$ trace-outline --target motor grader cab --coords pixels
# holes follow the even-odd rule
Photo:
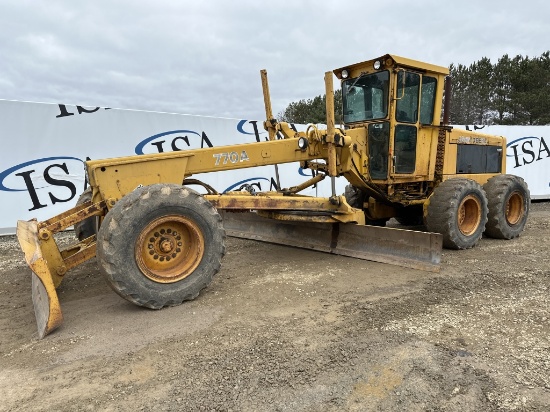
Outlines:
[[[484,233],[492,237],[509,239],[518,236],[523,229],[528,214],[530,199],[527,186],[521,178],[504,174],[506,169],[506,141],[504,137],[488,135],[449,127],[450,87],[449,69],[393,55],[386,55],[379,58],[334,70],[335,75],[342,81],[343,117],[347,135],[366,134],[365,158],[362,164],[354,164],[350,171],[342,173],[351,184],[346,189],[346,197],[351,206],[365,209],[367,224],[384,225],[392,216],[405,225],[426,224],[428,230],[442,234],[444,247],[462,249],[474,246]],[[442,117],[443,101],[446,108]]]
[[[333,72],[325,73],[327,104],[327,128],[322,130],[311,124],[305,132],[296,132],[289,124],[273,119],[266,71],[261,71],[269,141],[91,161],[86,161],[86,174],[90,187],[80,198],[75,207],[46,221],[18,221],[17,236],[32,272],[32,294],[40,339],[62,324],[62,314],[56,290],[70,269],[95,256],[101,273],[116,293],[135,304],[155,309],[179,304],[196,297],[218,271],[224,254],[226,234],[432,271],[439,269],[442,244],[456,248],[472,247],[484,231],[494,237],[512,238],[519,235],[525,223],[529,206],[529,194],[522,179],[501,174],[505,167],[505,139],[455,130],[440,121],[443,86],[448,69],[390,55],[333,71],[342,80],[344,125],[337,127],[334,121]],[[296,186],[265,192],[249,190],[220,193],[214,188],[195,179],[194,174],[296,162],[314,171],[314,177]],[[303,196],[300,192],[326,178],[332,179],[332,195],[326,198]],[[426,222],[429,232],[382,227],[391,216],[404,223]],[[61,249],[56,240],[56,234],[73,226],[79,240],[74,244]],[[336,177],[349,180],[344,196],[336,193]],[[189,188],[202,185],[203,195]]]
[[[367,139],[368,168],[361,175],[378,184],[388,185],[421,182],[433,182],[435,169],[434,162],[430,162],[439,132],[443,85],[449,69],[388,55],[379,59],[354,65],[333,71],[342,81],[343,111],[343,121],[348,129],[366,129]],[[387,195],[392,197],[396,195],[393,188],[388,188]],[[423,191],[421,185],[417,185],[419,193]]]

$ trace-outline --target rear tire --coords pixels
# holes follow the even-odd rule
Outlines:
[[[168,184],[157,184],[139,188],[123,198],[108,212],[98,232],[97,253],[100,268],[109,285],[122,297],[138,305],[154,309],[181,304],[184,300],[192,300],[211,282],[212,278],[220,269],[221,260],[225,253],[225,233],[220,215],[212,205],[196,192],[178,185]]]
[[[530,194],[526,183],[522,178],[512,175],[497,175],[488,180],[484,187],[487,194],[488,202],[488,221],[486,227],[485,234],[493,238],[504,239],[510,239],[518,237],[524,229],[528,217],[530,206]]]
[[[484,232],[488,214],[487,199],[482,187],[474,180],[457,178],[444,181],[436,188],[428,206],[426,219],[427,229],[433,232],[441,233],[443,237],[443,247],[450,249],[466,249],[475,246]]]
[[[99,223],[99,216],[92,216],[79,222],[74,225],[74,229],[75,235],[79,241],[81,241],[89,237],[97,234]],[[88,201],[92,201],[92,188],[88,187],[80,196],[77,201],[76,206],[78,206]]]

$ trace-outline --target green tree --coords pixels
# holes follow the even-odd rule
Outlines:
[[[550,53],[548,51],[539,57],[530,59],[527,57],[517,56],[514,60],[516,67],[512,77],[512,112],[514,119],[514,124],[520,124],[539,125],[550,124]]]
[[[489,123],[494,116],[491,102],[494,88],[493,66],[488,58],[485,57],[467,67],[461,64],[457,65],[451,64],[449,69],[452,80],[451,123],[460,124],[484,124]]]
[[[502,58],[500,58],[494,67],[493,71],[494,81],[494,87],[492,100],[493,108],[496,112],[494,122],[498,124],[505,124],[509,122],[510,118],[512,105],[511,100],[512,84],[511,79],[513,71],[513,62],[506,53]]]
[[[310,99],[304,99],[291,103],[281,112],[277,116],[278,121],[301,124],[316,123],[326,123],[326,95],[320,95]],[[335,92],[335,121],[340,124],[342,117],[342,94],[340,89]]]
[[[453,79],[453,85],[451,111],[451,122],[457,124],[530,124],[537,125],[550,124],[550,52],[545,52],[540,57],[530,58],[519,55],[513,58],[505,55],[494,65],[485,57],[469,66],[451,64],[450,73]]]
[[[452,81],[451,104],[450,122],[456,124],[469,124],[469,115],[471,111],[471,99],[469,99],[470,81],[470,74],[467,67],[461,64],[456,65],[452,64],[450,66],[450,74]]]
[[[472,100],[473,99],[471,116],[474,123],[479,124],[489,124],[494,116],[492,108],[492,104],[491,100],[494,88],[493,66],[488,58],[484,57],[482,59],[474,63],[470,66],[471,78],[470,91]]]
[[[535,78],[537,83],[531,100],[531,112],[536,120],[533,124],[544,125],[550,124],[550,52],[548,51],[539,56],[536,60]]]

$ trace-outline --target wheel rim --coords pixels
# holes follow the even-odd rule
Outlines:
[[[185,217],[177,215],[170,215],[156,219],[148,224],[141,232],[136,242],[135,249],[135,257],[139,268],[146,277],[158,283],[171,283],[179,281],[190,275],[197,267],[201,261],[204,253],[204,239],[201,231],[195,222]]]
[[[511,194],[506,203],[505,217],[509,225],[513,225],[517,224],[521,219],[525,212],[524,205],[524,199],[521,193],[516,191]]]
[[[469,195],[463,199],[459,207],[458,212],[458,225],[460,232],[464,235],[468,236],[476,232],[479,226],[481,219],[481,205],[479,199],[473,195]]]

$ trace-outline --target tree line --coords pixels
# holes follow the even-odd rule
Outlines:
[[[326,123],[326,95],[320,95],[313,98],[300,100],[289,104],[284,110],[277,115],[277,120],[299,124],[305,124],[312,123],[317,124],[321,123],[322,124]],[[335,123],[342,123],[342,91],[339,89],[334,92]]]
[[[494,64],[485,57],[469,66],[450,64],[450,73],[453,85],[451,107],[451,122],[455,124],[493,124],[516,125],[543,125],[550,124],[550,52],[545,52],[539,57],[530,58],[519,55],[511,59],[507,54],[503,56]]]
[[[470,125],[474,124],[481,125],[499,124],[508,125],[550,125],[550,52],[548,51],[539,56],[530,58],[519,55],[512,58],[506,54],[493,63],[488,58],[484,57],[468,66],[461,64],[451,64],[449,68],[452,81],[450,124]],[[289,104],[277,117],[281,121],[304,124],[309,123],[326,123],[326,95],[320,95],[313,98],[300,100]],[[341,90],[335,92],[335,102],[336,122],[341,122],[342,104]]]

